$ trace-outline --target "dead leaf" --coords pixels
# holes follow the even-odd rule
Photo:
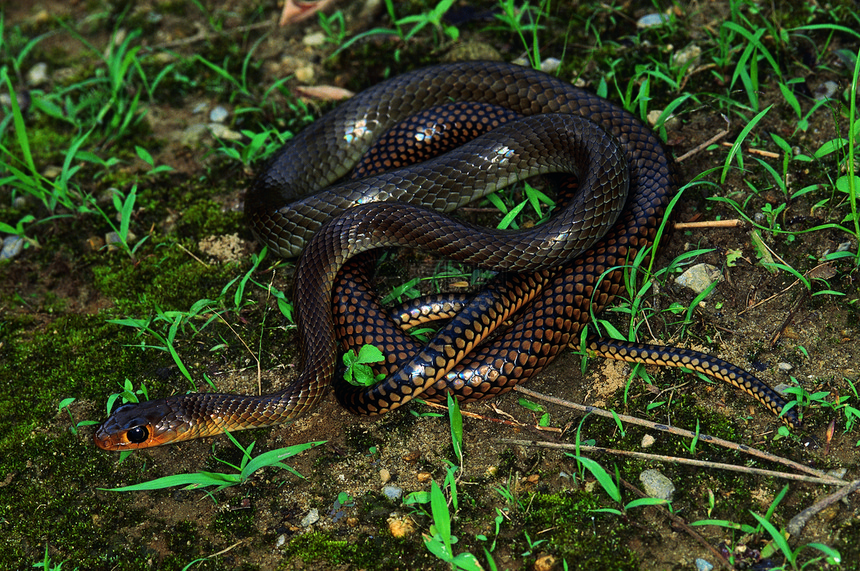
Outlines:
[[[337,101],[351,97],[355,94],[349,90],[340,87],[323,85],[321,86],[298,86],[293,88],[293,92],[300,96],[318,100],[329,101]]]
[[[300,22],[311,17],[316,13],[324,9],[335,2],[335,0],[321,0],[317,1],[299,0],[286,0],[279,22],[281,27]]]

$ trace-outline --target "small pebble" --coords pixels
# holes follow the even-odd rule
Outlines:
[[[641,444],[640,444],[642,448],[648,448],[654,444],[655,442],[655,438],[649,434],[646,434],[642,439]]]
[[[425,483],[431,480],[432,476],[429,472],[419,472],[417,475],[417,479],[419,483]]]
[[[122,240],[117,232],[112,231],[105,234],[105,241],[110,251],[114,251],[122,247]],[[126,243],[130,245],[136,242],[136,235],[132,232],[130,230],[126,236]]]
[[[54,22],[57,16],[54,10],[50,11],[42,9],[34,15],[33,20],[36,24],[45,24],[50,22]]]
[[[92,251],[97,251],[104,247],[105,243],[104,239],[98,236],[92,236],[87,239],[86,243],[88,247]]]
[[[698,557],[695,561],[697,571],[711,571],[715,566],[706,560]]]
[[[825,473],[829,476],[838,479],[843,479],[847,473],[848,468],[842,467],[843,468],[831,469]]]
[[[544,59],[541,63],[540,66],[541,71],[548,73],[554,73],[559,68],[561,64],[561,60],[552,57]]]
[[[204,102],[200,102],[194,106],[192,110],[192,114],[197,114],[204,113],[208,107],[208,103]]]
[[[655,126],[663,114],[663,109],[655,109],[648,112],[646,118],[650,126]],[[677,121],[672,113],[663,120],[663,125],[669,125]]]
[[[499,53],[492,45],[476,40],[464,40],[456,43],[443,57],[444,61],[451,62],[477,60],[499,61],[503,59]]]
[[[110,249],[111,248],[116,249],[117,245],[123,243],[118,233],[114,231],[112,231],[105,234],[104,240]]]
[[[223,123],[227,118],[229,114],[228,110],[224,106],[218,105],[210,111],[209,115],[210,121],[217,123]]]
[[[797,387],[797,385],[792,384],[780,383],[773,387],[776,392],[783,396],[788,396],[790,395],[785,391],[790,388],[793,389]],[[789,398],[794,398],[794,395]]]
[[[49,165],[44,168],[42,173],[44,177],[50,179],[54,179],[58,177],[62,174],[62,167],[54,165]]]
[[[301,521],[301,527],[308,527],[313,524],[317,522],[320,518],[317,508],[312,508],[309,512]]]
[[[306,35],[302,40],[302,42],[305,46],[312,47],[318,47],[324,45],[326,41],[326,36],[324,32],[320,31]]]
[[[720,269],[712,265],[703,263],[692,266],[675,279],[676,284],[680,286],[689,288],[698,294],[704,292],[713,282],[722,280]]]
[[[525,67],[531,67],[531,63],[528,57],[526,56],[520,56],[512,61],[513,64]]]
[[[32,87],[41,85],[47,82],[48,77],[47,72],[48,68],[47,64],[43,62],[39,62],[27,71],[27,84]]]
[[[384,468],[379,471],[379,475],[382,482],[384,484],[390,481],[391,480],[391,476],[390,471]]]
[[[535,563],[533,567],[534,571],[550,571],[555,568],[556,559],[551,555],[545,555],[538,558]]]
[[[701,55],[702,50],[697,44],[691,44],[674,54],[673,61],[675,65],[680,67],[685,65],[689,62],[692,62],[698,59]]]
[[[0,260],[7,259],[11,259],[19,255],[23,248],[24,244],[24,240],[18,236],[7,236],[2,242],[2,249],[0,249]]]
[[[650,469],[642,472],[639,479],[643,486],[643,490],[647,496],[667,500],[671,500],[675,488],[671,481],[667,477],[657,470]]]
[[[814,98],[819,101],[831,98],[836,92],[838,88],[838,84],[833,81],[825,81],[816,88],[814,92]]]
[[[227,140],[241,140],[244,136],[240,133],[232,130],[220,123],[209,123],[208,126],[212,133],[217,138]]]
[[[201,143],[205,137],[209,135],[209,132],[204,123],[197,123],[188,126],[182,131],[178,138],[180,143],[183,147],[195,147]]]
[[[401,538],[412,534],[415,530],[415,524],[411,518],[397,515],[393,515],[388,518],[387,522],[392,536],[396,538]]]
[[[304,84],[308,84],[311,83],[315,75],[313,67],[310,65],[306,65],[308,66],[301,67],[295,70],[295,74],[296,80]]]
[[[383,487],[383,493],[389,500],[395,501],[399,499],[402,495],[402,488],[395,486],[388,485]]]
[[[277,538],[276,543],[276,547],[279,548],[285,544],[286,542],[286,538],[285,534],[282,534]]]
[[[653,13],[644,16],[639,19],[636,24],[637,28],[644,29],[661,25],[669,21],[669,16],[661,13]]]
[[[779,362],[777,365],[778,369],[783,372],[787,372],[791,371],[794,367],[790,364],[785,362]]]

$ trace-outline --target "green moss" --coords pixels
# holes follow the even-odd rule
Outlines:
[[[256,518],[255,513],[251,510],[230,510],[220,512],[216,517],[212,528],[234,539],[242,539],[252,535],[255,530],[255,524]]]
[[[188,310],[197,300],[218,294],[218,285],[225,283],[235,276],[235,267],[202,264],[190,259],[186,252],[166,244],[156,244],[152,252],[135,260],[121,255],[115,256],[104,264],[94,268],[94,285],[106,296],[114,300],[116,313],[129,316],[146,316],[156,307],[166,310]],[[131,299],[128,294],[133,290],[136,295]]]
[[[15,445],[4,443],[0,455],[0,473],[13,475],[8,484],[0,488],[0,518],[4,523],[4,532],[0,538],[0,567],[8,569],[19,568],[29,553],[41,550],[47,541],[54,560],[73,559],[80,568],[99,568],[112,562],[129,561],[129,568],[138,568],[132,542],[112,542],[116,529],[144,518],[143,510],[132,508],[125,497],[111,496],[96,489],[103,477],[111,471],[111,458],[106,455],[94,455],[90,441],[61,430],[55,434],[33,433],[25,436]],[[137,463],[129,462],[127,469]],[[34,526],[34,517],[39,523]]]
[[[293,538],[281,550],[284,561],[280,569],[293,569],[297,560],[306,563],[327,563],[331,565],[349,565],[354,568],[373,569],[417,569],[430,567],[438,561],[426,552],[415,552],[416,542],[409,540],[397,540],[385,532],[373,537],[364,537],[357,541],[345,538],[336,538],[326,532],[309,532]],[[404,568],[404,561],[410,561],[409,565]]]
[[[72,396],[80,398],[104,394],[105,386],[110,386],[110,379],[121,382],[125,376],[134,377],[139,367],[139,358],[120,349],[122,344],[133,342],[130,333],[107,323],[99,315],[72,314],[58,317],[46,329],[33,331],[27,327],[28,318],[7,320],[0,334],[3,343],[0,364],[0,376],[11,390],[0,393],[0,410],[16,411],[14,415],[3,415],[0,419],[1,433],[0,448],[14,444],[19,436],[40,425],[57,414],[57,404],[61,399]]]
[[[234,232],[244,224],[243,214],[235,211],[225,212],[223,206],[211,200],[197,200],[184,209],[182,217],[177,223],[175,231],[179,236],[194,236],[200,238],[213,235],[217,235]]]
[[[839,531],[839,540],[835,542],[832,546],[838,550],[842,557],[844,571],[860,571],[860,543],[857,542],[857,538],[860,537],[860,523],[855,519],[843,525]],[[813,552],[811,550],[805,553],[808,555]]]
[[[537,532],[544,529],[553,529],[552,534],[545,545],[540,546],[541,551],[552,552],[557,558],[566,560],[569,569],[591,570],[596,569],[639,569],[640,563],[637,556],[627,545],[628,527],[622,518],[607,514],[596,514],[590,510],[600,507],[593,495],[583,492],[564,492],[556,494],[546,494],[536,493],[522,502],[530,507],[523,517],[526,530],[535,529],[528,534],[535,541],[538,537]]]
[[[499,460],[497,474],[504,475],[511,474],[516,472],[520,472],[523,470],[519,467],[518,458],[515,452],[509,448],[506,448],[499,456]]]

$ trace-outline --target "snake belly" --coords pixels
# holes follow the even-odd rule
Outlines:
[[[100,448],[115,450],[153,446],[235,430],[284,423],[315,406],[331,384],[338,354],[331,308],[332,290],[337,272],[350,257],[365,250],[388,245],[406,245],[425,249],[484,267],[519,272],[533,271],[551,284],[563,279],[562,289],[550,284],[551,299],[535,301],[535,307],[554,305],[546,318],[539,308],[529,325],[546,331],[546,340],[527,343],[537,351],[504,361],[510,349],[495,343],[499,366],[507,377],[527,377],[550,361],[571,336],[571,324],[586,321],[590,302],[598,309],[608,303],[621,286],[618,268],[599,280],[603,268],[609,270],[651,243],[676,185],[671,165],[658,140],[630,114],[607,101],[540,72],[503,63],[472,62],[437,66],[399,76],[363,92],[310,126],[284,147],[250,187],[245,206],[254,233],[273,250],[284,256],[296,256],[315,232],[297,267],[295,296],[302,363],[300,376],[283,391],[259,396],[198,393],[121,406],[94,435]],[[416,165],[377,177],[370,183],[360,181],[329,187],[343,177],[379,135],[403,118],[425,108],[461,100],[476,100],[510,109],[532,121],[490,138],[495,146],[488,150],[472,145],[453,159],[447,155],[431,165]],[[448,193],[456,208],[477,193],[485,193],[532,174],[554,171],[573,172],[583,180],[583,194],[548,224],[514,235],[470,227],[414,204],[378,202],[408,200],[418,204],[438,205]],[[442,338],[435,350],[422,352],[417,370],[424,376],[383,383],[344,399],[355,410],[367,413],[387,411],[426,391],[438,390],[446,375],[489,335],[490,327],[463,322],[468,342]],[[469,385],[471,393],[488,396],[501,390],[490,375],[486,380]],[[540,143],[518,142],[504,138],[525,132]],[[471,169],[477,157],[491,167],[489,175]],[[511,165],[516,157],[526,157],[528,165]],[[579,130],[578,140],[567,139],[569,129]],[[506,294],[517,302],[518,286]],[[612,227],[625,201],[628,207]],[[623,192],[629,176],[630,198]],[[523,343],[513,339],[514,347],[523,349]],[[554,153],[547,163],[540,155]],[[578,117],[597,123],[605,132]],[[570,305],[558,311],[559,302]]]

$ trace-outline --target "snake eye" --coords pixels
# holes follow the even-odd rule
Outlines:
[[[137,444],[145,442],[149,436],[149,432],[147,428],[143,426],[139,426],[129,429],[126,433],[126,437],[129,442]]]

